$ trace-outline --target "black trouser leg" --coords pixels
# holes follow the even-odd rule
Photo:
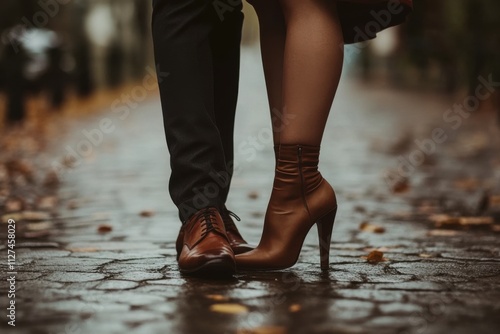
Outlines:
[[[243,15],[240,4],[231,11],[226,11],[218,16],[220,23],[214,30],[211,41],[214,69],[214,93],[215,113],[216,123],[220,133],[226,162],[226,172],[222,181],[220,182],[228,185],[221,189],[221,199],[225,204],[233,172],[234,150],[234,125],[239,83],[241,34],[243,19]]]
[[[229,186],[229,182],[223,182],[227,173],[225,154],[226,147],[232,149],[232,130],[234,119],[234,110],[221,112],[218,122],[215,109],[220,104],[229,106],[235,103],[216,102],[215,93],[217,89],[217,101],[227,99],[231,101],[236,100],[237,88],[229,82],[219,83],[219,78],[232,77],[237,74],[225,72],[234,70],[234,66],[223,66],[218,58],[221,55],[228,56],[228,63],[235,63],[234,57],[239,56],[232,48],[239,48],[239,44],[227,40],[228,45],[221,48],[224,38],[214,33],[222,31],[218,29],[226,20],[220,20],[211,0],[155,0],[153,4],[153,36],[156,62],[160,73],[169,72],[168,77],[159,76],[159,82],[166,138],[171,158],[172,173],[169,186],[171,197],[179,209],[180,216],[183,221],[199,209],[210,206],[223,207]],[[231,144],[226,143],[227,132],[231,132]],[[223,89],[228,89],[230,93],[223,97]],[[240,10],[235,8],[227,17]],[[218,127],[220,126],[224,135],[224,141]]]

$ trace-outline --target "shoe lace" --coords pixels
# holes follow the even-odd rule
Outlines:
[[[238,221],[241,221],[241,218],[233,212],[229,210],[226,210],[226,215],[223,215],[223,218],[225,225],[226,230],[230,230],[237,231],[237,228],[232,218],[230,217],[232,217]]]
[[[198,213],[197,217],[196,215],[196,220],[200,219],[201,218],[202,219],[201,223],[202,227],[202,237],[205,237],[208,233],[212,232],[216,232],[221,233],[219,225],[216,222],[216,214],[215,210],[211,209],[205,209]]]

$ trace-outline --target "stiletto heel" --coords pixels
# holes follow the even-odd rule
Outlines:
[[[325,271],[329,269],[329,256],[332,232],[337,210],[337,207],[334,210],[324,216],[316,222],[317,227],[318,231],[319,242],[320,256],[321,270]]]

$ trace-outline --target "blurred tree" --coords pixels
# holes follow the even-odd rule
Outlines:
[[[500,71],[500,19],[500,0],[444,0],[440,1],[428,0],[421,0],[414,3],[414,11],[404,29],[405,52],[413,65],[418,69],[421,76],[422,83],[427,83],[434,78],[428,74],[434,63],[440,72],[440,82],[447,93],[452,93],[465,85],[471,95],[475,93],[479,75],[487,76],[491,74],[498,78]]]
[[[49,99],[51,106],[54,110],[59,110],[64,102],[66,93],[66,89],[68,82],[68,74],[62,69],[63,51],[61,46],[57,45],[48,50],[48,54],[49,64],[46,71],[42,77],[42,82],[48,93]]]
[[[406,32],[406,36],[405,40],[406,44],[406,51],[408,54],[410,59],[418,69],[422,79],[427,80],[427,70],[429,65],[430,51],[430,42],[426,37],[427,32],[430,28],[426,21],[425,13],[428,12],[430,3],[423,0],[414,4],[414,12],[405,27]]]
[[[26,95],[29,84],[27,79],[25,76],[25,68],[28,58],[23,49],[17,49],[12,45],[7,45],[0,63],[1,71],[5,83],[4,87],[7,99],[7,108],[6,121],[11,124],[24,120],[26,112],[25,111],[24,99]]]
[[[85,36],[81,36],[76,40],[76,44],[74,48],[75,69],[73,73],[74,76],[77,94],[82,97],[86,97],[93,93],[95,89],[94,82],[92,78],[91,63],[91,51],[89,42]]]
[[[93,79],[92,68],[91,64],[92,60],[91,53],[91,45],[88,37],[82,28],[84,25],[84,20],[88,12],[89,2],[87,1],[78,1],[72,9],[70,28],[69,28],[72,39],[72,46],[71,50],[75,64],[74,69],[72,72],[77,94],[81,97],[87,97],[93,93],[95,89],[95,83]]]
[[[123,82],[124,74],[124,66],[125,60],[123,47],[118,39],[114,39],[112,43],[108,46],[106,60],[106,64],[107,76],[106,76],[108,87],[116,87]]]
[[[150,25],[149,27],[150,14],[148,8],[149,4],[148,1],[140,0],[134,0],[135,14],[133,23],[137,32],[138,39],[137,42],[138,44],[132,56],[132,69],[134,78],[139,79],[144,75],[144,68],[148,61],[147,56],[148,41],[150,37]]]

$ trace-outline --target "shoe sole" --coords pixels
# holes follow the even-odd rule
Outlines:
[[[227,260],[217,259],[208,261],[199,267],[192,269],[180,269],[181,274],[192,276],[215,277],[224,277],[233,276],[236,272],[236,268],[235,263],[228,262]]]
[[[241,247],[240,249],[240,246],[232,246],[231,244],[231,248],[233,251],[234,255],[236,255],[243,254],[252,250],[257,246],[251,246],[247,244],[245,244],[249,246]],[[179,261],[181,250],[176,249],[176,260]]]

